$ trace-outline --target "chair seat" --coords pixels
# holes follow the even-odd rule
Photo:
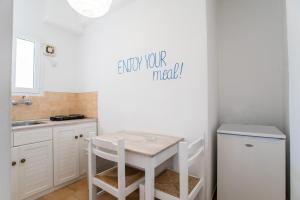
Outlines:
[[[169,169],[168,169],[164,171],[159,175],[155,178],[155,189],[166,193],[175,197],[180,197],[180,188],[179,173]],[[200,180],[200,178],[189,176],[188,181],[189,187],[188,185],[188,189],[189,195],[191,192],[199,182]]]
[[[139,190],[136,190],[126,197],[126,200],[140,200],[140,197]],[[97,198],[97,200],[117,200],[117,198],[106,192],[104,193]],[[156,198],[155,198],[155,200],[160,200]]]
[[[110,169],[96,175],[95,177],[104,182],[116,188],[118,188],[118,168],[116,167],[114,167]],[[144,177],[144,172],[140,170],[127,166],[125,168],[125,181],[126,187],[127,187]]]
[[[104,193],[96,199],[99,200],[117,200],[117,198],[113,196],[106,192]],[[139,191],[137,190],[135,191],[126,197],[126,200],[139,200]]]

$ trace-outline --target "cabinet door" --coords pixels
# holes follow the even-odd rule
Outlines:
[[[79,177],[79,147],[78,149],[79,134],[76,126],[62,126],[64,127],[53,128],[53,135],[54,157],[54,182],[55,186],[56,186]]]
[[[285,199],[285,141],[280,139],[264,138],[240,136],[218,134],[218,200],[281,200]]]
[[[11,187],[12,191],[11,196],[12,200],[16,200],[20,199],[18,197],[19,192],[18,194],[18,148],[12,148],[11,151],[11,183]]]
[[[79,154],[80,158],[79,161],[80,171],[80,175],[84,175],[87,173],[88,163],[88,157],[87,153],[88,143],[87,139],[90,137],[96,136],[97,128],[96,123],[90,123],[88,124],[84,124],[80,126],[80,133],[79,150]]]
[[[24,199],[39,192],[41,192],[50,188],[53,186],[53,165],[52,142],[48,141],[29,145],[22,146],[18,148],[18,159],[19,157],[18,164],[18,181],[19,199]]]

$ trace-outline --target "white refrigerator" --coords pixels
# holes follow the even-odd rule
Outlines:
[[[218,130],[218,169],[217,198],[219,200],[286,200],[286,137],[277,127],[230,124],[223,124]]]

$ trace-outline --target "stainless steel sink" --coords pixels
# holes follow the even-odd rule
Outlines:
[[[25,126],[30,126],[42,124],[45,124],[45,122],[39,121],[17,121],[12,123],[12,127]]]

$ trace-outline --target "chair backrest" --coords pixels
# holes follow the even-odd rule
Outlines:
[[[194,164],[194,163],[197,159],[199,155],[203,152],[204,152],[204,139],[202,138],[197,139],[194,143],[193,141],[192,143],[188,145],[188,166],[190,166]]]
[[[92,146],[91,152],[96,156],[103,158],[103,159],[115,162],[118,166],[118,189],[120,197],[124,196],[125,192],[125,186],[126,188],[125,181],[125,143],[124,139],[116,140],[118,141],[113,142],[103,139],[95,137],[91,139],[91,148]]]
[[[189,192],[188,194],[189,176],[189,167],[195,163],[195,162],[198,158],[204,151],[204,138],[200,138],[190,144],[186,142],[180,142],[179,147],[179,163],[180,183],[180,199],[188,200]]]

